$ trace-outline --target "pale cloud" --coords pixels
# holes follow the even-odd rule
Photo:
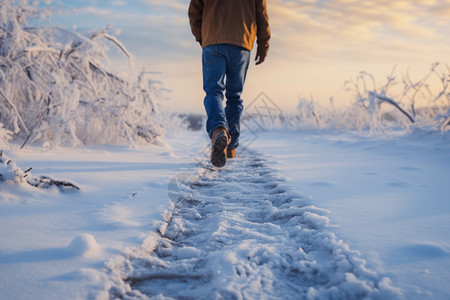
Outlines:
[[[115,1],[111,1],[111,4],[114,6],[124,6],[128,3],[125,1],[121,0],[117,0]]]
[[[187,12],[187,8],[189,4],[189,0],[169,0],[171,1],[163,0],[140,0],[140,2],[145,4],[151,7],[159,7],[177,11],[178,12],[188,13]]]
[[[97,7],[95,6],[87,6],[75,10],[76,13],[81,14],[91,14],[103,17],[113,17],[114,15],[114,11],[110,9]]]
[[[101,18],[107,22],[114,22],[114,25],[120,27],[124,26],[127,27],[133,27],[140,26],[144,30],[151,28],[157,29],[161,35],[164,35],[166,30],[170,30],[175,27],[185,26],[187,23],[186,16],[180,16],[180,14],[169,12],[163,14],[159,13],[155,13],[150,10],[138,12],[126,10],[119,10],[115,7],[111,7],[107,8],[95,6],[86,6],[73,10],[80,15],[95,15]]]
[[[448,2],[433,0],[415,0],[411,1],[395,0],[391,1],[387,0],[370,1],[364,0],[345,0],[323,1],[315,0],[301,1],[267,0],[273,37],[272,48],[279,60],[309,60],[336,59],[336,52],[346,53],[354,59],[359,57],[363,59],[373,53],[385,53],[387,48],[391,49],[392,57],[396,57],[395,46],[402,50],[407,46],[413,53],[415,49],[422,51],[420,45],[425,43],[436,44],[448,35],[450,8]],[[153,36],[159,34],[161,39],[176,35],[180,40],[179,47],[184,48],[191,39],[187,17],[188,0],[138,0],[143,9],[130,9],[137,4],[122,6],[124,0],[114,0],[112,6],[90,6],[79,8],[79,14],[94,14],[103,18],[117,27],[142,27],[144,31],[151,29]]]
[[[273,34],[273,43],[280,43],[281,52],[287,53],[291,49],[297,49],[297,54],[284,55],[288,56],[319,59],[329,57],[331,51],[351,53],[353,59],[355,54],[363,59],[369,54],[384,52],[386,48],[392,49],[391,58],[398,55],[394,46],[398,46],[398,50],[403,50],[403,45],[407,45],[410,52],[423,51],[421,45],[425,43],[434,44],[441,43],[450,33],[448,15],[450,15],[450,1],[420,0],[405,1],[397,0],[362,1],[356,0],[311,1],[296,1],[268,0],[269,11]],[[370,52],[360,53],[363,49]],[[330,56],[335,58],[335,54]]]

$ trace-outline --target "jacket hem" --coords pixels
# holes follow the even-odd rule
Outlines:
[[[204,41],[203,39],[202,44],[202,48],[204,48],[211,45],[218,44],[230,44],[239,46],[244,48],[248,50],[248,51],[252,51],[253,47],[253,45],[249,46],[248,44],[242,42],[229,40],[210,41]]]

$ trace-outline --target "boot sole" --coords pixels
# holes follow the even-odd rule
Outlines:
[[[216,167],[222,167],[226,164],[227,158],[226,148],[228,144],[228,138],[226,135],[222,134],[221,135],[216,137],[213,144],[212,149],[211,160],[212,164]]]

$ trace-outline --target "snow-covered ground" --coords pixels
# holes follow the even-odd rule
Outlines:
[[[204,150],[208,142],[203,132],[186,132],[165,140],[166,146],[141,147],[137,150],[114,146],[104,146],[75,149],[62,148],[46,152],[34,147],[26,151],[4,151],[23,171],[33,166],[32,175],[49,175],[75,182],[82,190],[62,193],[57,190],[43,190],[4,183],[0,184],[0,299],[107,299],[111,296],[144,298],[159,295],[178,297],[180,289],[185,289],[183,296],[195,298],[252,299],[294,299],[328,295],[343,298],[362,298],[447,299],[450,294],[448,283],[450,264],[450,189],[446,175],[450,165],[450,141],[440,134],[415,133],[386,140],[332,132],[275,130],[259,134],[248,150],[239,152],[240,157],[219,171],[210,169]]]
[[[152,230],[150,226],[154,220],[159,220],[161,212],[169,206],[167,187],[170,180],[174,175],[187,170],[192,171],[194,164],[192,158],[179,147],[184,146],[173,141],[173,145],[181,149],[176,156],[168,147],[143,147],[139,150],[131,150],[126,147],[100,147],[84,149],[72,149],[62,148],[48,152],[42,152],[39,148],[18,152],[4,152],[24,170],[31,166],[33,174],[49,174],[59,178],[67,178],[79,185],[82,192],[61,193],[57,191],[26,189],[12,185],[0,184],[0,282],[0,299],[83,299],[92,294],[107,281],[99,273],[92,271],[103,268],[107,260],[123,252],[126,248],[140,245]]]
[[[272,167],[280,172],[299,193],[312,196],[312,204],[329,211],[333,231],[354,249],[359,250],[367,261],[369,267],[390,278],[394,286],[401,288],[405,299],[450,299],[450,287],[447,282],[450,275],[450,187],[448,176],[450,164],[450,140],[439,133],[432,134],[416,133],[406,136],[388,139],[365,138],[346,133],[298,132],[274,131],[260,136],[253,146],[269,156],[273,163]]]

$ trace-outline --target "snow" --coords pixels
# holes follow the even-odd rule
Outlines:
[[[450,165],[450,145],[447,137],[440,134],[413,133],[395,138],[385,139],[357,136],[349,133],[310,131],[299,132],[273,131],[260,136],[253,146],[258,148],[272,158],[273,168],[279,170],[299,192],[314,198],[313,204],[327,210],[336,234],[347,242],[352,248],[361,251],[368,262],[369,267],[389,277],[394,285],[402,288],[405,299],[447,299],[450,293],[446,278],[449,278],[450,256],[450,208],[447,172]]]
[[[93,257],[97,256],[100,252],[101,251],[100,247],[97,243],[93,235],[89,234],[82,234],[74,239],[69,245],[66,250],[69,253],[75,256],[92,257]]]
[[[387,284],[380,288],[379,283],[383,278],[365,267],[365,262],[357,252],[351,250],[328,229],[328,217],[318,215],[323,211],[313,206],[304,206],[306,200],[292,192],[283,184],[284,180],[271,171],[257,153],[249,151],[230,163],[226,169],[214,170],[208,162],[197,167],[197,171],[183,185],[195,195],[196,189],[201,191],[198,198],[187,197],[183,191],[175,203],[172,218],[168,220],[163,236],[155,236],[156,244],[152,245],[151,254],[139,251],[129,253],[125,269],[122,264],[109,266],[114,270],[121,269],[125,282],[118,287],[131,286],[132,290],[118,288],[114,296],[118,298],[141,297],[135,294],[136,289],[150,297],[166,296],[170,299],[186,298],[191,299],[231,298],[236,299],[296,299],[314,291],[321,298],[359,299],[364,297],[381,298],[396,298],[400,292]],[[180,251],[185,253],[186,247],[201,255],[179,256]]]
[[[33,175],[45,175],[74,182],[82,189],[78,192],[64,192],[56,188],[42,189],[11,183],[0,182],[0,299],[106,299],[114,297],[169,299],[178,295],[195,298],[276,299],[313,299],[333,298],[362,299],[447,299],[450,294],[448,283],[450,264],[450,208],[447,172],[450,162],[450,144],[445,135],[415,132],[385,139],[344,132],[273,130],[259,134],[248,150],[238,152],[239,157],[221,170],[212,169],[204,152],[208,141],[203,132],[179,132],[178,136],[165,139],[166,145],[141,147],[134,149],[118,146],[93,146],[82,148],[57,148],[46,152],[34,146],[23,151],[3,151],[22,171],[32,167]]]
[[[84,299],[105,283],[106,275],[100,271],[109,259],[125,251],[126,247],[134,247],[141,244],[152,230],[151,223],[161,219],[160,214],[168,208],[167,186],[171,178],[176,174],[192,167],[193,163],[185,156],[175,157],[168,146],[143,147],[139,150],[131,150],[126,147],[110,146],[101,146],[82,149],[59,148],[48,152],[43,152],[38,148],[31,148],[27,151],[5,151],[12,160],[24,170],[32,165],[34,174],[49,174],[59,178],[67,178],[79,184],[81,191],[74,193],[62,193],[57,190],[44,190],[10,184],[0,183],[0,264],[1,272],[0,299],[61,299],[69,295],[71,299]]]
[[[297,113],[286,116],[264,92],[247,105],[243,123],[246,133],[237,157],[219,171],[209,164],[209,141],[204,132],[186,132],[184,123],[163,105],[164,89],[144,71],[134,74],[132,56],[117,38],[109,34],[109,27],[84,34],[56,27],[30,27],[27,23],[45,12],[28,5],[26,1],[5,1],[1,11],[8,29],[0,46],[4,59],[0,129],[0,149],[17,149],[0,152],[0,299],[368,299],[446,299],[450,297],[450,233],[450,206],[447,174],[450,161],[448,135],[448,68],[441,64],[433,64],[429,74],[418,82],[392,75],[380,86],[369,73],[363,72],[346,86],[355,95],[353,106],[340,109],[323,107],[312,100],[300,99]],[[118,75],[110,71],[107,54],[112,46],[122,51],[129,63],[129,74]],[[430,90],[429,77],[443,84],[438,92]],[[427,107],[418,107],[416,103],[423,96]]]

